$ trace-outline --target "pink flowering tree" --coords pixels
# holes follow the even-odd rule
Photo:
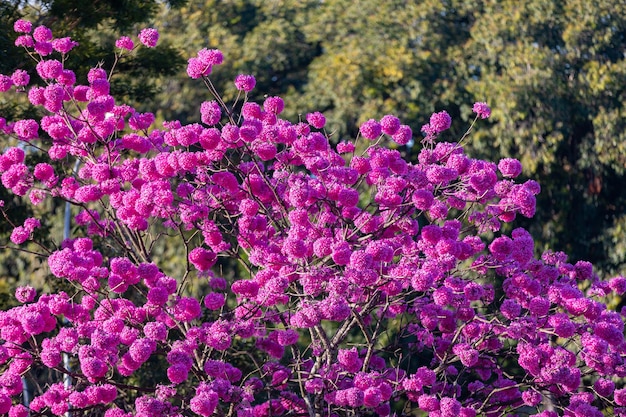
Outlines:
[[[35,251],[47,260],[51,280],[64,282],[69,291],[47,294],[23,286],[14,293],[20,306],[0,313],[0,413],[13,417],[61,415],[118,417],[135,416],[408,416],[422,412],[434,417],[532,415],[544,417],[626,415],[626,390],[615,385],[626,373],[623,316],[607,307],[606,298],[626,292],[626,277],[600,281],[588,262],[569,263],[564,253],[545,252],[537,259],[529,232],[508,226],[518,216],[533,217],[539,186],[535,181],[516,181],[523,168],[515,158],[492,162],[474,159],[462,147],[475,123],[491,115],[485,102],[473,105],[476,116],[466,135],[453,143],[442,140],[451,120],[447,112],[434,113],[426,126],[417,163],[409,163],[386,143],[405,145],[414,138],[410,128],[392,115],[364,122],[356,139],[334,142],[326,131],[324,114],[311,111],[300,122],[281,119],[284,103],[280,97],[269,97],[259,104],[246,99],[256,82],[252,75],[239,75],[234,82],[241,93],[235,103],[224,103],[209,76],[223,58],[221,51],[203,49],[188,61],[187,74],[208,88],[207,99],[199,110],[201,123],[164,122],[159,128],[152,113],[142,113],[110,96],[111,71],[93,67],[86,80],[79,80],[63,62],[76,43],[69,38],[55,38],[49,29],[17,21],[18,46],[25,48],[35,60],[34,71],[19,69],[10,75],[0,75],[0,91],[25,90],[31,104],[41,111],[41,118],[0,122],[4,146],[0,158],[1,185],[34,206],[52,198],[74,205],[75,236],[51,246],[34,238],[41,221],[33,217],[13,227],[10,249]],[[154,249],[162,244],[175,244],[187,255],[183,275],[172,275],[172,265],[154,262]],[[117,41],[120,58],[139,47],[155,47],[159,32],[145,28],[136,39],[124,37]],[[164,369],[153,385],[140,384],[137,376],[155,367]],[[240,264],[236,278],[227,280],[218,266]],[[26,164],[25,152],[37,153],[48,162]]]

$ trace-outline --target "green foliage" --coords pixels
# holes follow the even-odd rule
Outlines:
[[[14,46],[14,42],[16,37],[13,28],[13,22],[20,17],[19,7],[21,3],[7,0],[0,0],[0,54],[3,58],[0,62],[0,73],[6,74],[12,72],[16,67],[20,67],[23,59]]]
[[[262,99],[264,95],[285,95],[300,88],[305,83],[308,66],[312,59],[320,53],[315,44],[306,41],[303,29],[310,12],[318,6],[320,2],[309,0],[305,1],[285,0],[276,1],[242,0],[225,2],[216,0],[192,0],[179,9],[163,8],[157,19],[162,39],[185,53],[185,58],[189,58],[202,48],[218,48],[225,52],[225,62],[211,76],[211,80],[228,102],[238,95],[232,82],[237,73],[255,74],[257,86],[252,93],[251,99]],[[158,107],[161,118],[168,120],[179,119],[184,122],[199,120],[198,108],[201,102],[211,98],[207,90],[199,88],[183,71],[175,76],[162,80]]]
[[[111,25],[121,30],[129,30],[135,23],[144,21],[149,17],[154,15],[158,7],[157,1],[152,1],[134,0],[126,1],[104,0],[44,0],[42,3],[43,8],[47,10],[50,18],[63,18],[65,28],[85,27],[94,28],[107,19],[111,19]]]
[[[617,10],[624,10],[625,2],[599,1],[592,5],[579,0],[560,2],[536,0],[522,4],[514,1],[485,1],[470,31],[471,38],[463,47],[466,66],[467,92],[478,98],[483,98],[493,106],[493,122],[488,130],[480,132],[470,144],[482,157],[510,156],[522,159],[526,175],[537,179],[542,185],[537,216],[528,227],[543,245],[568,252],[575,259],[586,259],[595,263],[606,274],[623,269],[626,258],[616,252],[609,241],[624,240],[626,235],[616,236],[615,221],[626,212],[626,197],[621,191],[624,172],[623,115],[625,100],[626,63],[623,53],[626,43],[626,16]]]
[[[181,7],[186,0],[170,0],[164,1],[152,0],[47,0],[35,2],[45,13],[46,25],[60,24],[62,28],[70,30],[85,28],[95,29],[101,24],[115,28],[121,32],[126,32],[134,27],[138,23],[146,22],[153,18],[160,6],[165,4],[169,7]]]
[[[457,1],[452,8],[439,1],[409,2],[402,1],[378,2],[355,2],[336,0],[322,3],[317,11],[311,14],[306,30],[307,39],[319,43],[323,53],[312,62],[308,75],[308,81],[302,95],[306,108],[326,110],[331,126],[341,134],[354,135],[358,125],[368,119],[393,112],[417,132],[432,112],[465,100],[454,93],[461,89],[455,84],[461,80],[456,74],[455,62],[450,60],[451,48],[467,39],[471,8]]]

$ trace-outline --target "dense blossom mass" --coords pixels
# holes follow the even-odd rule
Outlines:
[[[263,103],[249,102],[247,93],[256,86],[253,75],[238,75],[234,85],[246,98],[227,107],[218,95],[201,104],[198,124],[168,121],[157,127],[154,116],[119,102],[110,94],[111,73],[95,67],[81,83],[63,62],[76,43],[68,38],[54,38],[50,29],[21,20],[15,23],[16,45],[26,48],[37,61],[34,72],[21,70],[0,77],[1,91],[26,90],[31,104],[41,111],[41,118],[0,122],[6,146],[0,156],[1,185],[36,206],[51,198],[74,204],[77,235],[47,249],[50,279],[63,280],[73,292],[39,293],[29,286],[16,289],[17,307],[0,313],[0,413],[11,417],[92,413],[106,417],[149,416],[367,416],[412,415],[419,409],[434,417],[502,416],[517,412],[537,416],[603,416],[602,411],[626,416],[626,390],[615,383],[626,375],[623,315],[607,308],[606,297],[626,293],[626,277],[600,281],[587,261],[569,263],[565,253],[547,252],[535,258],[534,241],[525,229],[507,227],[518,216],[533,217],[539,183],[518,179],[523,170],[519,160],[507,158],[497,163],[471,158],[459,143],[442,140],[452,120],[445,110],[431,115],[415,162],[408,161],[397,148],[414,140],[411,128],[392,115],[365,121],[356,140],[331,140],[324,129],[327,120],[321,112],[307,112],[305,121],[291,122],[280,117],[286,103],[279,97],[267,97]],[[186,275],[176,276],[152,260],[154,250],[165,236],[175,236],[188,259]],[[221,51],[204,49],[188,60],[189,77],[206,78],[224,59]],[[16,251],[34,242],[40,220],[31,218],[15,226],[10,239]],[[153,386],[135,385],[147,368],[161,363],[166,369]],[[158,31],[144,28],[137,39],[148,48],[157,46]],[[227,279],[217,273],[231,260],[241,264],[236,279]],[[26,401],[23,383],[50,375]],[[125,54],[136,47],[131,37],[121,37],[115,45]],[[474,104],[475,120],[490,117],[487,103]],[[185,292],[190,283],[205,289],[199,298]]]

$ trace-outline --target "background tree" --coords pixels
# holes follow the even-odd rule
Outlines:
[[[476,5],[460,1],[447,2],[433,1],[408,2],[400,1],[381,2],[371,1],[355,2],[336,0],[321,3],[319,9],[312,13],[305,29],[307,40],[318,44],[323,53],[312,62],[308,74],[308,79],[300,98],[306,106],[325,109],[331,124],[340,134],[355,134],[358,125],[377,114],[394,112],[417,133],[433,112],[467,100],[457,94],[463,91],[464,80],[457,72],[455,62],[450,59],[455,53],[455,47],[468,39]]]
[[[463,47],[462,61],[467,91],[476,97],[482,97],[493,105],[493,123],[489,131],[482,132],[470,144],[480,155],[520,156],[526,169],[525,175],[538,177],[543,188],[539,201],[542,229],[532,229],[541,244],[565,250],[575,258],[591,260],[607,274],[623,270],[625,234],[623,228],[626,210],[626,196],[623,192],[625,156],[623,111],[626,97],[626,62],[623,52],[626,46],[626,1],[599,1],[592,5],[576,0],[557,2],[537,0],[521,4],[511,1],[486,1],[476,10],[480,12],[470,30],[471,37]]]
[[[259,99],[266,95],[289,94],[301,90],[306,81],[310,63],[321,51],[317,45],[307,40],[303,31],[308,18],[319,8],[319,2],[310,0],[303,1],[287,0],[272,1],[240,0],[225,2],[217,0],[190,0],[185,6],[178,8],[163,7],[156,20],[159,24],[162,38],[187,53],[186,58],[192,57],[200,48],[219,48],[227,54],[226,63],[210,76],[217,90],[224,92],[225,99],[230,100],[238,94],[232,82],[237,73],[256,74],[256,87],[251,93],[251,99]],[[161,117],[167,120],[178,118],[183,121],[198,120],[197,108],[201,102],[209,99],[207,91],[199,88],[190,80],[184,70],[173,76],[163,80],[159,97]],[[178,100],[183,95],[186,100]]]

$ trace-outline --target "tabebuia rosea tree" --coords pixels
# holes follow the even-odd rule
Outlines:
[[[260,104],[247,99],[256,82],[252,75],[239,75],[234,82],[240,94],[235,103],[225,103],[211,83],[210,72],[224,60],[220,50],[203,49],[187,63],[189,76],[208,87],[207,99],[199,110],[201,122],[184,125],[172,120],[156,126],[154,113],[140,112],[110,96],[111,71],[93,67],[86,80],[78,80],[64,59],[77,44],[69,38],[55,38],[49,28],[16,21],[17,41],[35,60],[34,68],[0,76],[0,91],[23,90],[41,118],[0,122],[3,141],[0,164],[2,186],[34,206],[51,198],[74,205],[72,236],[53,246],[34,240],[42,219],[30,218],[14,227],[8,247],[17,250],[34,247],[47,260],[49,279],[65,283],[67,291],[47,294],[27,286],[15,290],[19,306],[0,313],[0,413],[13,417],[62,415],[119,417],[188,416],[411,416],[454,417],[532,415],[540,417],[626,415],[626,390],[619,385],[626,375],[623,316],[607,307],[606,298],[626,293],[626,277],[600,280],[588,262],[569,263],[564,253],[546,252],[536,258],[533,240],[526,230],[507,226],[518,216],[533,217],[540,186],[534,180],[518,181],[523,166],[513,158],[494,163],[467,156],[461,142],[445,142],[440,134],[451,126],[447,112],[435,113],[422,129],[420,153],[414,164],[385,144],[405,145],[414,139],[410,128],[392,115],[366,121],[355,140],[330,140],[322,112],[310,112],[300,122],[281,119],[284,103],[280,97],[268,97]],[[169,264],[154,262],[154,250],[166,241],[184,254],[184,274],[176,276]],[[144,28],[137,41],[125,36],[116,41],[121,59],[137,47],[152,47],[158,42],[158,31]],[[491,115],[486,103],[475,103],[472,126]],[[143,384],[141,375],[156,369],[154,384]],[[38,163],[29,164],[26,154],[38,154]],[[237,264],[236,275],[223,269]]]

